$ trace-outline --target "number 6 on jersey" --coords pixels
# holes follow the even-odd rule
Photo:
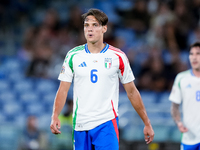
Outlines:
[[[99,71],[95,70],[97,69],[93,69],[92,71],[91,69],[91,76],[90,74],[91,80],[92,83],[96,83],[98,79],[98,76],[94,73]]]

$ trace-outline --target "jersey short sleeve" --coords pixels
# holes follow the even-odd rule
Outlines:
[[[73,63],[72,65],[73,54],[72,56],[69,52],[66,56],[66,57],[63,63],[61,71],[58,77],[59,80],[68,82],[72,82],[73,78],[73,71],[72,67]]]
[[[124,84],[128,83],[134,80],[135,78],[134,76],[128,60],[128,59],[125,54],[121,54],[123,55],[118,55],[119,59],[119,71],[118,73],[121,83]]]
[[[181,74],[178,74],[175,79],[172,89],[171,94],[170,92],[169,100],[175,103],[180,104],[182,100],[182,96],[181,91],[180,83],[182,76]]]

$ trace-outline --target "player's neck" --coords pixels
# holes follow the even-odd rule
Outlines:
[[[192,70],[194,75],[199,78],[200,78],[200,69],[194,69]]]
[[[92,44],[94,43],[89,43],[88,41],[87,45],[88,43],[88,48],[91,53],[100,53],[104,48],[106,44],[102,42],[101,43],[97,43],[99,42]]]

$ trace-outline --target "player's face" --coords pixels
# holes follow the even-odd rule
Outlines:
[[[99,41],[102,42],[103,42],[103,35],[106,31],[107,30],[107,26],[103,26],[99,24],[99,23],[94,16],[90,15],[91,16],[87,16],[86,20],[85,18],[84,27],[84,31],[85,37],[87,41],[88,42],[93,43],[93,44]]]
[[[189,57],[190,63],[192,67],[192,69],[200,71],[200,47],[193,47],[190,51]]]

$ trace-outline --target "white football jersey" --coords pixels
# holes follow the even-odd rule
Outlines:
[[[184,133],[183,132],[182,143],[187,144],[196,144],[200,142],[200,117],[199,113],[200,109],[200,78],[196,77],[193,73],[192,70],[188,70],[178,74],[175,79],[174,85],[173,85],[171,93],[169,97],[169,100],[175,103],[180,104],[182,103],[183,121],[184,125],[188,128],[188,132]]]
[[[58,79],[62,81],[73,82],[74,83],[73,92],[74,107],[73,108],[73,126],[76,131],[80,131],[93,129],[99,125],[108,121],[115,118],[118,114],[119,83],[119,78],[122,84],[129,83],[135,79],[126,56],[122,51],[110,45],[106,44],[105,48],[99,53],[95,54],[91,53],[88,49],[87,44],[85,44],[74,48],[68,52]]]

